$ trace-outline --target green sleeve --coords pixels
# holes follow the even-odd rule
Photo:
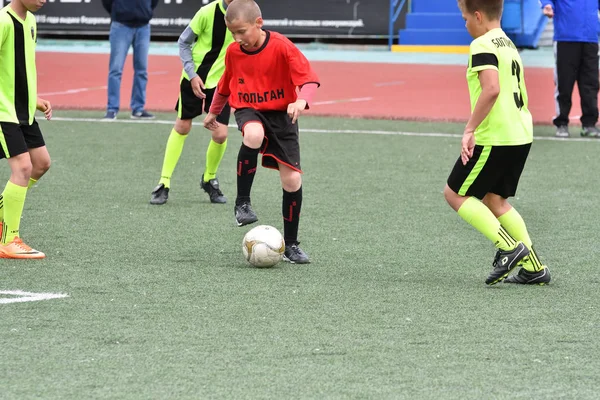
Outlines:
[[[0,49],[2,49],[4,42],[6,38],[7,25],[3,19],[0,19]]]
[[[469,65],[472,71],[476,72],[488,69],[498,70],[498,55],[496,46],[487,38],[482,37],[481,40],[477,39],[472,42],[470,48]]]
[[[196,35],[201,36],[202,32],[206,30],[208,23],[207,18],[208,14],[206,11],[208,7],[201,7],[190,22],[189,26],[193,31]]]

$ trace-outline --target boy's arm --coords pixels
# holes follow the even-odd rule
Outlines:
[[[473,110],[473,111],[464,131],[474,132],[487,116],[494,105],[500,93],[499,78],[498,70],[494,69],[485,69],[478,72],[479,79],[482,91]]]
[[[198,37],[191,27],[187,26],[186,28],[180,36],[178,40],[179,52],[180,58],[183,65],[184,70],[190,80],[197,76],[195,64],[193,60],[192,49],[194,43]]]
[[[152,9],[154,10],[157,6],[159,1],[157,0],[152,0],[151,5]]]
[[[220,79],[214,94],[209,110],[209,114],[219,115],[227,103],[228,100],[231,93],[230,87],[231,73],[231,68],[229,68],[230,64],[229,51],[227,51],[225,58],[225,69]]]
[[[102,0],[102,4],[105,10],[110,14],[111,14],[113,0]]]
[[[298,100],[304,100],[306,103],[305,109],[309,109],[310,105],[318,87],[319,87],[317,83],[307,83],[301,87],[298,96]]]
[[[296,86],[300,88],[298,99],[306,101],[306,109],[308,109],[316,90],[320,85],[319,78],[313,70],[309,62],[301,51],[294,45],[290,43],[287,50],[287,59],[290,70],[292,82]]]
[[[540,3],[542,7],[543,14],[550,18],[553,18],[554,14],[555,4],[555,0],[540,0]]]
[[[499,78],[499,74],[497,69],[483,69],[478,72],[478,76],[482,90],[465,128],[461,145],[461,160],[465,166],[473,154],[475,143],[475,131],[487,116],[493,107],[500,93]]]

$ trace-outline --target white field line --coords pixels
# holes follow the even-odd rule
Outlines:
[[[361,98],[357,98],[343,99],[326,101],[314,102],[313,105],[327,105],[345,103],[363,102],[370,101],[374,98],[371,97],[365,97]]]
[[[91,87],[87,87],[71,89],[66,90],[62,91],[54,92],[39,93],[39,96],[65,95],[70,94],[75,94],[89,91],[102,90],[107,89],[106,84],[105,86]],[[168,71],[154,71],[147,74],[150,75],[164,75],[168,74]],[[74,0],[74,2],[78,2],[81,0]],[[66,0],[61,0],[64,2]]]
[[[66,294],[54,293],[37,293],[27,292],[19,290],[8,290],[6,291],[0,291],[0,295],[18,296],[16,297],[0,298],[0,304],[18,303],[27,302],[46,300],[62,298],[70,297]]]
[[[377,87],[394,86],[398,85],[402,85],[406,82],[402,81],[393,81],[389,82],[385,82],[375,83],[374,86]]]
[[[461,134],[455,134],[436,132],[428,133],[381,130],[349,130],[327,129],[319,129],[301,128],[302,132],[320,133],[333,134],[337,133],[356,134],[383,135],[402,136],[425,137],[463,138]],[[99,118],[79,118],[53,117],[51,121],[78,122],[86,122],[116,124],[122,123],[127,124],[152,124],[173,125],[175,120],[136,120],[128,119],[106,120]],[[556,141],[589,142],[595,142],[600,143],[600,139],[590,138],[569,138],[545,137],[536,136],[534,140]],[[230,124],[229,128],[237,128],[236,124]],[[44,121],[43,123],[48,123]]]
[[[63,91],[53,92],[39,93],[39,96],[48,96],[59,95],[76,94],[89,91],[100,90],[107,89],[107,86],[100,86],[98,87],[90,87],[84,88],[70,89]]]

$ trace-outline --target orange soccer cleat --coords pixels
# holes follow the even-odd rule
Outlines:
[[[40,259],[45,258],[45,254],[32,248],[24,243],[19,237],[15,237],[12,241],[6,244],[0,246],[0,258],[19,259]]]

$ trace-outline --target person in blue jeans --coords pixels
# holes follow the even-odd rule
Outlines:
[[[580,120],[582,125],[581,136],[600,138],[600,132],[596,126],[599,114],[598,109],[599,75],[598,38],[598,11],[600,7],[600,1],[594,0],[540,0],[543,12],[548,17],[554,19],[554,34],[556,65],[555,74],[557,115],[552,122],[557,128],[556,137],[569,137],[569,115],[572,104],[572,94],[575,82],[577,82],[580,96],[582,114]]]
[[[102,0],[103,6],[111,16],[110,39],[111,50],[110,55],[108,85],[108,100],[105,119],[116,119],[120,106],[120,92],[122,72],[129,48],[133,46],[133,56],[134,78],[130,105],[132,110],[131,119],[151,119],[155,116],[144,109],[146,100],[146,89],[148,78],[147,68],[150,39],[150,21],[153,15],[153,11],[158,4],[158,0]]]

